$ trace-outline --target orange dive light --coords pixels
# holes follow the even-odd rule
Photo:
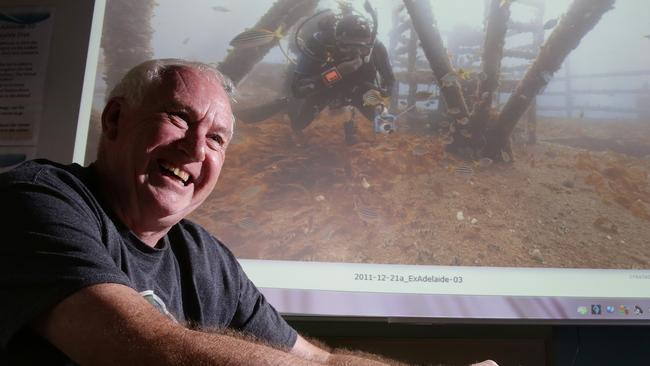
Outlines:
[[[336,68],[337,67],[332,67],[321,74],[322,79],[326,86],[330,87],[342,79],[341,75]]]

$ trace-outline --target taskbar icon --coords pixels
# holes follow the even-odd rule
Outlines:
[[[602,308],[600,304],[592,304],[591,307],[591,314],[594,315],[601,315],[602,313]]]

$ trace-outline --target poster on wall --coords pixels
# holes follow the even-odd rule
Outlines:
[[[35,146],[43,108],[43,91],[45,84],[46,73],[52,30],[52,9],[45,7],[0,7],[0,146]]]

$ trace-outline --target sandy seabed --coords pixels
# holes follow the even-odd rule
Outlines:
[[[509,163],[482,164],[462,162],[444,153],[444,147],[435,135],[402,131],[389,135],[375,134],[369,121],[357,116],[358,143],[349,147],[344,143],[342,126],[348,115],[324,112],[305,130],[306,144],[295,145],[287,118],[281,115],[257,124],[239,124],[216,190],[191,217],[227,244],[239,258],[372,263],[528,267],[595,268],[650,268],[650,157],[638,153],[650,146],[650,122],[541,119],[538,124],[538,143],[534,145],[515,145],[515,160]],[[609,142],[615,149],[603,149],[603,141]]]

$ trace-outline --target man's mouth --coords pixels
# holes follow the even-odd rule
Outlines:
[[[187,172],[177,167],[175,167],[167,163],[160,162],[159,165],[164,175],[166,175],[178,180],[186,186],[191,182],[191,175]]]

